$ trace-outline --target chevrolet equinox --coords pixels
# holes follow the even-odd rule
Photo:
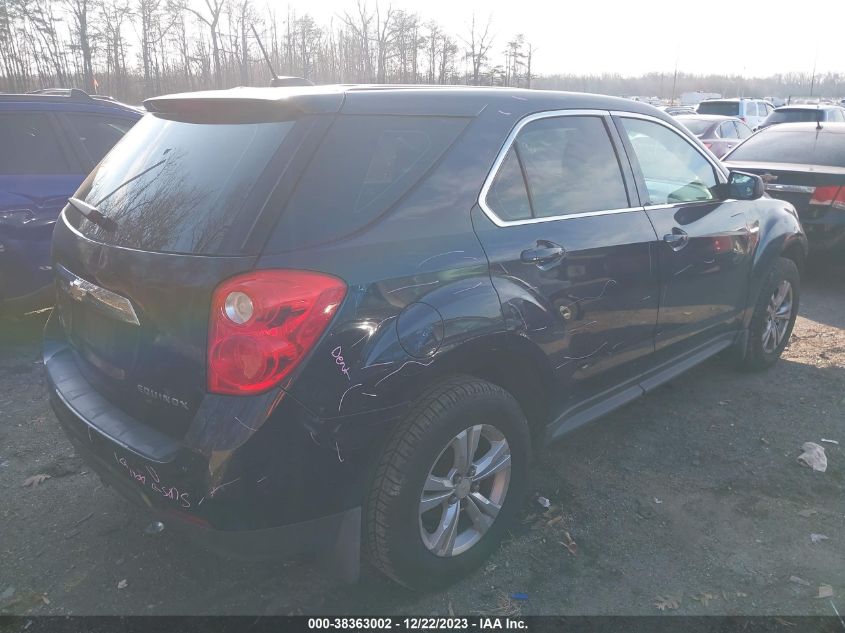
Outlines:
[[[323,86],[237,89],[156,97],[144,102],[148,112],[85,180],[62,212],[52,239],[57,305],[45,329],[44,359],[53,410],[78,451],[113,488],[215,548],[244,556],[290,550],[331,552],[338,568],[356,574],[361,550],[376,568],[412,589],[441,586],[481,564],[502,538],[525,496],[533,451],[653,389],[719,352],[729,351],[744,368],[764,369],[776,362],[789,339],[799,304],[799,274],[808,246],[792,205],[766,196],[759,176],[726,169],[690,132],[651,106],[613,97],[512,89]]]

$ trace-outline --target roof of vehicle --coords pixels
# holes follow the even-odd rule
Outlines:
[[[740,121],[740,119],[736,117],[723,115],[699,114],[694,114],[680,115],[675,118],[681,120],[693,120],[722,121],[726,121],[731,120],[736,121]]]
[[[779,111],[792,111],[813,110],[836,109],[842,109],[842,106],[834,104],[794,104],[792,105],[786,105],[778,107],[774,110]]]
[[[123,103],[109,96],[101,95],[91,95],[81,90],[73,89],[49,88],[26,93],[0,93],[0,103],[37,104],[40,109],[63,109],[69,106],[73,109],[79,109],[74,106],[83,106],[86,110],[90,107],[101,109],[119,110],[136,114],[143,114],[143,109]]]
[[[759,131],[758,134],[769,134],[789,132],[824,133],[841,134],[845,134],[845,123],[839,122],[796,122],[792,123],[784,123],[767,127]]]
[[[765,99],[749,97],[750,98],[742,97],[736,97],[732,98],[723,98],[705,99],[700,103],[725,102],[729,102],[752,101],[766,101]]]
[[[342,111],[351,114],[389,114],[463,116],[475,116],[486,108],[495,108],[503,113],[565,109],[584,109],[617,110],[669,117],[651,105],[619,97],[583,93],[507,88],[457,86],[401,85],[323,85],[317,86],[274,87],[242,87],[229,89],[167,95],[148,99],[143,103],[147,109],[154,112],[189,110],[203,101],[214,101],[221,107],[242,108],[247,103],[265,112],[281,108],[296,113],[330,113]]]

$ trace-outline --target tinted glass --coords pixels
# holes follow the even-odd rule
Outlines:
[[[697,136],[701,136],[711,128],[713,124],[712,120],[694,118],[692,117],[679,117],[678,121],[682,123],[688,130]]]
[[[820,110],[812,109],[790,109],[780,110],[780,109],[773,112],[765,121],[768,123],[803,122],[814,122],[819,120],[823,120],[823,114]]]
[[[765,112],[764,108],[758,111],[757,102],[745,102],[744,107],[744,113],[742,116],[750,117],[755,117]]]
[[[334,239],[360,229],[386,212],[421,179],[457,138],[468,122],[465,118],[449,117],[344,115],[337,118],[321,144],[283,212],[271,241],[270,248],[276,252]]]
[[[64,115],[70,120],[72,127],[71,133],[75,134],[85,148],[88,154],[94,163],[98,163],[105,155],[123,136],[132,126],[134,122],[130,119],[115,117],[106,117],[94,114],[68,113]]]
[[[500,168],[487,194],[486,203],[501,219],[510,221],[530,218],[532,213],[524,180],[515,149],[511,148]]]
[[[0,114],[0,174],[54,174],[69,173],[73,171],[80,172],[81,169],[72,169],[63,152],[58,139],[48,117],[42,114],[19,113],[9,114]]]
[[[712,166],[699,151],[677,133],[660,124],[640,119],[622,118],[622,124],[630,141],[643,176],[651,205],[697,201],[714,199],[714,188],[718,183]]]
[[[90,238],[107,243],[152,251],[186,253],[220,254],[228,230],[237,219],[254,185],[294,123],[282,122],[242,124],[201,124],[173,121],[147,114],[132,128],[98,166],[77,194],[116,222],[117,229],[108,231],[72,212],[68,212],[68,219]]]
[[[543,119],[527,124],[516,138],[515,145],[524,169],[534,217],[547,217],[594,211],[626,208],[629,204],[619,163],[603,121],[598,117],[567,116]]]
[[[829,120],[837,122],[845,122],[845,112],[841,109],[831,110],[831,117]]]
[[[739,106],[739,102],[711,101],[704,101],[698,105],[697,112],[701,114],[707,114],[727,116],[740,116]]]
[[[845,134],[813,130],[785,131],[779,126],[773,126],[755,135],[740,145],[724,159],[733,161],[772,162],[823,165],[845,167]]]

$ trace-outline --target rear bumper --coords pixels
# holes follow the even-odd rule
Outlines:
[[[213,453],[211,459],[174,438],[134,419],[110,402],[89,383],[79,369],[74,351],[55,336],[57,318],[52,317],[45,328],[44,363],[50,402],[59,422],[80,456],[114,489],[176,531],[187,533],[191,541],[218,552],[240,558],[267,558],[314,552],[329,556],[342,576],[350,579],[357,574],[359,553],[361,512],[357,497],[345,493],[345,504],[337,501],[322,506],[299,483],[324,475],[320,459],[302,448],[293,418],[286,438],[288,447],[267,435],[225,451],[229,464],[223,481],[209,477],[219,457]],[[271,471],[255,457],[269,450],[280,465]],[[343,485],[330,479],[319,484],[343,490]],[[304,458],[296,461],[289,452],[300,452]],[[337,461],[335,452],[318,449]],[[302,498],[310,499],[310,508],[303,505]]]
[[[167,527],[183,536],[196,546],[207,549],[226,557],[247,560],[260,560],[268,558],[281,558],[310,553],[319,553],[322,557],[338,565],[336,571],[343,577],[353,578],[357,576],[359,563],[361,508],[357,507],[331,515],[287,525],[255,530],[218,530],[206,525],[202,519],[184,512],[167,509],[155,505],[148,491],[135,485],[129,478],[123,477],[92,446],[93,442],[78,437],[78,422],[69,419],[71,412],[56,399],[51,398],[51,405],[76,452],[100,477],[104,483],[113,488],[132,503],[148,512],[150,517],[162,521]]]

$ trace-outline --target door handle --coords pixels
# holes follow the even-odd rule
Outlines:
[[[522,251],[520,259],[525,263],[533,263],[539,266],[549,265],[558,261],[564,258],[566,254],[566,250],[561,246],[552,242],[544,240],[538,240],[536,248],[529,249]]]
[[[689,240],[689,235],[684,231],[676,227],[672,229],[672,232],[664,235],[663,240],[666,243],[676,252],[688,244]]]

